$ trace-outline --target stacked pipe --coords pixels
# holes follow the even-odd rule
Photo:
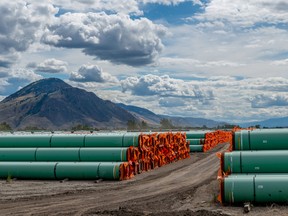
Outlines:
[[[10,135],[0,136],[0,177],[3,178],[10,176],[14,178],[43,179],[61,179],[65,178],[74,179],[95,179],[99,178],[106,179],[117,179],[121,180],[128,179],[139,173],[143,170],[149,170],[173,161],[185,158],[189,155],[189,150],[185,142],[186,136],[182,133],[146,134],[132,133],[99,133],[97,134],[72,134],[20,135]],[[143,144],[142,139],[148,135],[149,141]]]
[[[203,152],[203,146],[205,142],[205,134],[209,131],[188,131],[190,132],[186,132],[186,138],[190,148],[190,152]]]
[[[232,133],[231,131],[227,131],[217,130],[213,132],[209,132],[205,134],[205,142],[203,147],[203,151],[205,152],[211,149],[216,147],[219,144],[228,143],[232,143]]]
[[[232,143],[232,135],[231,131],[226,131],[219,130],[215,131],[201,131],[187,132],[186,134],[188,143],[189,143],[191,152],[205,152],[210,150],[214,148],[219,144],[226,143]]]
[[[141,134],[139,138],[139,162],[141,171],[145,171],[159,167],[172,162],[190,157],[189,153],[190,151],[189,146],[186,141],[186,137],[185,133],[175,133],[169,132],[167,133],[161,133]]]
[[[129,163],[128,159],[128,147],[135,145],[137,138],[137,134],[126,133],[124,134],[108,134],[102,133],[89,135],[83,134],[55,134],[33,135],[8,135],[0,137],[0,169],[5,171],[0,173],[0,177],[3,178],[10,176],[18,178],[34,178],[36,177],[41,179],[45,178],[52,179],[66,178],[73,179],[96,179],[100,178],[107,179],[118,179],[122,180],[131,178],[133,175],[133,164]],[[38,171],[42,169],[48,172],[40,172]],[[31,174],[33,171],[34,175]]]
[[[229,204],[248,202],[288,202],[288,129],[266,129],[264,130],[248,130],[236,131],[233,136],[233,142],[232,147],[234,151],[217,154],[220,158],[220,168],[218,176],[220,181],[220,191],[219,200],[224,203],[231,203]]]

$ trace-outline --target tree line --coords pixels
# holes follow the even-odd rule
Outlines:
[[[147,123],[147,122],[143,120],[139,123],[135,120],[128,120],[127,125],[127,130],[143,130],[151,128]],[[169,119],[164,118],[160,120],[160,127],[158,128],[165,129],[174,129],[175,127]]]
[[[144,130],[149,129],[151,128],[146,121],[142,120],[141,122],[137,122],[136,120],[128,120],[127,124],[127,128],[122,128],[120,129],[135,130]],[[86,125],[79,124],[72,127],[71,126],[71,131],[78,131],[82,130],[89,131],[99,130],[100,129],[96,128]],[[175,128],[172,123],[171,120],[167,119],[161,119],[160,124],[160,128],[165,129],[171,129]],[[13,130],[11,126],[8,123],[4,122],[2,123],[0,123],[0,131],[11,131]],[[29,126],[22,129],[25,131],[31,131],[44,130],[46,129],[35,127],[37,126]]]
[[[143,121],[129,120],[127,121],[126,128],[125,127],[121,128],[114,128],[119,130],[138,131],[154,129],[172,130],[173,129],[208,129],[208,128],[205,124],[201,127],[194,128],[190,127],[183,128],[180,126],[175,126],[170,119],[166,118],[162,118],[159,123],[161,124],[158,126],[153,126],[149,125],[146,121],[142,120]],[[92,131],[107,130],[111,130],[111,128],[97,128],[83,124],[78,124],[74,126],[73,126],[69,129],[65,129],[67,130],[71,130],[71,132],[76,131]],[[7,122],[4,122],[0,123],[0,131],[13,131],[13,129]],[[20,130],[27,131],[44,131],[47,129],[43,128],[39,128],[35,126],[28,126]],[[214,129],[231,129],[238,125],[227,124],[225,125],[219,126]],[[259,125],[255,125],[254,127],[259,128]]]

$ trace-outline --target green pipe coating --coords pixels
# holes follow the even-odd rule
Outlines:
[[[106,134],[90,134],[85,137],[85,147],[128,147],[133,146],[137,147],[138,145],[138,143],[139,133],[119,133],[121,134],[113,133],[108,133]]]
[[[204,143],[204,139],[186,139],[187,142],[188,140],[189,145],[203,145]]]
[[[79,180],[84,179],[88,180],[89,179],[94,180],[92,179],[97,179],[102,178],[100,179],[115,180],[119,180],[120,176],[119,171],[119,167],[121,163],[107,162],[62,162],[57,164],[56,168],[55,177],[57,179],[66,179],[64,178]]]
[[[114,180],[119,180],[120,176],[119,168],[122,163],[112,162],[0,162],[0,178],[5,179],[9,178],[30,179],[57,179],[59,180],[67,178],[73,180],[93,180],[101,178],[101,179]]]
[[[80,161],[79,154],[80,148],[39,148],[35,149],[35,161]],[[10,151],[13,152],[13,149]],[[1,152],[1,148],[0,150]]]
[[[186,134],[186,139],[203,139],[205,138],[205,134],[210,131],[187,131]]]
[[[223,159],[223,172],[240,173],[288,173],[288,150],[280,150],[270,151],[264,150],[262,151],[243,151],[225,152]]]
[[[24,147],[22,148],[29,147],[50,147],[50,143],[51,135],[2,135],[4,136],[0,136],[0,148],[15,147],[20,147],[18,148]]]
[[[130,133],[105,133],[87,134],[59,134],[31,135],[8,135],[0,136],[0,148],[8,148],[17,147],[19,148],[24,147],[28,148],[35,147],[50,147],[54,148],[73,147],[128,147],[132,146],[137,147],[139,144],[139,137],[140,133],[128,132]]]
[[[5,179],[9,178],[30,179],[55,179],[55,175],[54,173],[56,164],[58,164],[55,162],[0,162],[0,178]]]
[[[191,145],[189,146],[190,148],[190,152],[203,152],[203,145]]]
[[[81,148],[79,153],[80,159],[80,161],[101,161],[103,162],[108,161],[118,162],[123,161],[127,161],[127,149],[129,148]]]
[[[258,175],[252,174],[250,175],[231,175],[224,178],[224,191],[223,202],[232,204],[237,203],[251,202],[260,203],[287,203],[288,199],[288,174],[282,175],[276,175],[278,174],[272,175],[268,174],[264,175]]]
[[[69,134],[65,135],[57,134],[56,135],[52,135],[51,140],[51,147],[55,148],[56,147],[84,147],[85,135],[77,134]]]
[[[260,130],[244,130],[238,131],[234,133],[233,146],[234,150],[288,150],[288,130],[286,129],[262,129]]]
[[[37,148],[0,148],[0,161],[35,161],[35,153]]]
[[[114,148],[109,148],[0,148],[0,161],[44,161],[70,161],[75,162],[79,161],[104,162],[112,162],[110,161],[116,162],[127,161],[127,148]]]

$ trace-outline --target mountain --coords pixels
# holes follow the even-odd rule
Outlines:
[[[113,128],[126,127],[128,120],[135,120],[135,117],[130,113],[110,101],[100,99],[93,93],[77,88],[71,86],[59,79],[53,78],[43,79],[32,83],[6,98],[0,102],[0,122],[6,122],[14,129],[23,129],[27,127],[35,127],[54,130],[57,129],[68,129],[78,124],[87,125],[95,127],[102,127]]]
[[[167,118],[171,120],[172,124],[176,126],[189,127],[204,127],[213,128],[218,126],[222,126],[228,123],[223,122],[220,122],[208,119],[202,118],[186,117],[182,117],[168,116],[162,115],[163,118]]]
[[[174,126],[187,127],[203,127],[204,125],[209,128],[225,125],[227,123],[221,122],[219,122],[212,120],[202,118],[184,117],[180,117],[164,115],[158,115],[150,111],[150,110],[135,106],[128,105],[122,104],[116,104],[119,106],[128,111],[132,114],[137,118],[141,120],[145,121],[150,125],[154,125],[159,126],[160,124],[161,119],[169,119]]]
[[[122,108],[129,112],[134,116],[141,121],[145,121],[148,124],[154,126],[152,125],[159,126],[160,124],[161,116],[158,115],[154,113],[147,109],[135,106],[130,105],[126,105],[122,103],[118,103],[117,105]]]
[[[59,79],[54,78],[40,80],[30,84],[13,94],[7,97],[0,102],[0,123],[6,122],[14,129],[18,130],[35,127],[50,130],[57,130],[70,129],[74,126],[79,125],[85,125],[96,128],[105,128],[109,129],[120,128],[126,128],[129,120],[137,122],[145,121],[151,127],[159,127],[161,119],[165,118],[170,120],[174,126],[189,127],[201,127],[204,125],[210,128],[225,124],[215,121],[201,118],[183,117],[168,116],[158,115],[144,108],[122,104],[116,104],[98,97],[93,93],[77,88],[71,86]]]
[[[288,127],[288,117],[283,117],[281,118],[273,118],[262,121],[258,121],[243,123],[239,125],[242,127],[247,127],[251,126],[260,125],[262,127]]]

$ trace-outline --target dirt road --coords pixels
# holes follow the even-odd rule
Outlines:
[[[219,161],[215,154],[216,151],[223,151],[227,146],[223,145],[212,151],[207,153],[197,153],[191,154],[191,158],[176,162],[154,170],[136,176],[131,180],[119,182],[105,181],[99,183],[83,181],[68,181],[61,183],[57,181],[18,181],[7,182],[2,180],[0,183],[0,215],[91,215],[166,215],[200,215],[242,215],[242,207],[224,207],[216,202],[219,187],[216,179],[217,171],[219,167]],[[273,212],[274,208],[258,211],[261,212]],[[285,206],[282,213],[287,212]]]

